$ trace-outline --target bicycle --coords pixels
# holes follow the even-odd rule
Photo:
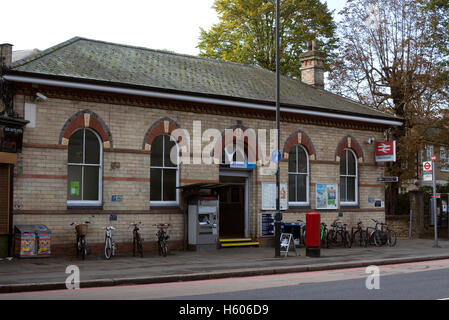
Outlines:
[[[144,239],[140,236],[139,229],[140,231],[139,226],[141,226],[143,224],[140,222],[136,223],[133,223],[128,226],[130,227],[134,227],[133,230],[133,256],[136,256],[136,250],[143,259],[143,241]]]
[[[158,251],[159,255],[164,255],[162,256],[166,257],[168,253],[168,249],[167,240],[171,237],[167,234],[166,229],[171,225],[169,224],[156,224],[153,226],[155,226],[159,229],[156,235],[157,235],[158,241]]]
[[[370,242],[374,244],[376,246],[389,245],[390,247],[395,246],[397,240],[397,236],[395,231],[391,229],[390,228],[387,224],[380,222],[374,219],[372,219],[376,224],[374,229],[370,235]],[[379,229],[378,225],[379,226],[380,224],[381,228]]]
[[[336,219],[331,225],[332,229],[329,230],[327,236],[327,245],[330,246],[330,244],[335,245],[341,244],[345,247],[350,248],[352,244],[350,238],[349,233],[347,230],[347,224],[343,224]]]
[[[366,247],[368,244],[367,230],[363,229],[363,225],[362,221],[360,221],[357,223],[357,227],[352,227],[351,234],[351,242],[353,245],[357,241],[360,246]]]
[[[85,221],[83,224],[79,224],[75,222],[73,222],[69,225],[71,226],[75,225],[76,241],[76,247],[77,257],[80,253],[83,261],[84,259],[85,261],[85,257],[87,254],[88,249],[87,248],[87,241],[86,239],[89,221]]]
[[[115,256],[117,247],[115,242],[113,239],[112,231],[116,229],[112,226],[107,226],[109,227],[105,227],[106,232],[105,237],[105,256],[108,260],[113,256]]]

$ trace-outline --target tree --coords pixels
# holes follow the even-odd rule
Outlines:
[[[423,6],[424,10],[432,13],[435,18],[433,22],[434,32],[434,38],[439,39],[439,44],[442,50],[449,54],[449,0],[420,0],[420,2]]]
[[[353,98],[369,106],[397,115],[405,120],[405,125],[388,131],[389,139],[398,141],[398,162],[388,164],[386,170],[388,174],[400,177],[401,181],[407,179],[410,171],[401,169],[401,163],[407,161],[411,164],[417,161],[413,156],[417,154],[427,124],[435,122],[426,120],[441,118],[441,111],[448,108],[447,89],[447,80],[444,75],[445,71],[446,55],[441,44],[441,34],[436,30],[442,30],[437,22],[439,16],[435,10],[425,10],[426,4],[415,0],[348,0],[346,7],[341,12],[343,19],[339,25],[339,33],[340,39],[338,55],[329,75],[331,91]],[[388,184],[386,195],[386,203],[387,213],[395,214],[399,184]]]
[[[199,42],[200,56],[210,58],[252,64],[274,71],[276,66],[275,27],[275,0],[215,0],[213,8],[218,12],[220,22],[207,31],[202,29]],[[336,39],[335,34],[336,27],[332,15],[327,6],[318,0],[281,0],[280,34],[281,50],[281,74],[300,78],[300,54],[307,50],[306,42],[317,39],[322,51],[327,54],[328,64],[332,59],[332,53],[335,48]]]

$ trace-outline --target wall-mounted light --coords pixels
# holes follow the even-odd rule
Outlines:
[[[36,95],[35,100],[36,101],[46,101],[48,98],[46,96],[39,92],[36,92],[35,97]]]

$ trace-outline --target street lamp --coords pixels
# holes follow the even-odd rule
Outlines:
[[[279,26],[280,22],[280,0],[276,0],[276,118],[277,140],[277,151],[280,155],[280,30]],[[275,257],[280,257],[280,235],[282,220],[282,214],[280,210],[280,158],[279,155],[277,159],[276,188],[276,204],[275,227]]]

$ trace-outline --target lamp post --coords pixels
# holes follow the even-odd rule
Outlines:
[[[278,155],[280,152],[280,35],[279,31],[280,17],[280,0],[276,0],[276,118],[277,140],[277,149]],[[280,235],[282,219],[282,214],[280,210],[280,156],[277,159],[276,188],[276,204],[275,227],[275,257],[280,257]]]

